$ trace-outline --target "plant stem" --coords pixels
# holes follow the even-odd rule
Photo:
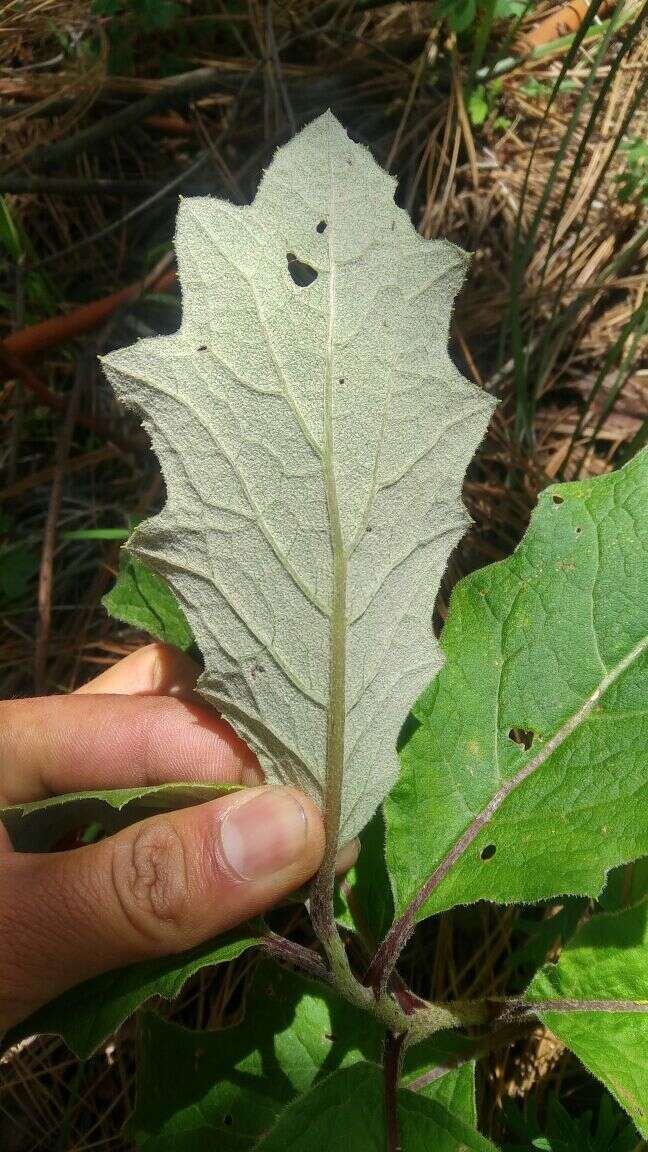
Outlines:
[[[320,958],[310,950],[269,930],[262,939],[262,948],[277,960],[292,964],[307,974],[335,989],[340,996],[356,1007],[369,1013],[396,1036],[407,1036],[408,1043],[417,1043],[443,1028],[454,1028],[466,1023],[481,1022],[488,1017],[485,1002],[480,1001],[445,1005],[428,1003],[401,988],[397,999],[388,994],[376,999],[371,989],[360,982],[352,971],[341,939],[337,931],[330,944],[329,957],[330,967],[326,967]]]
[[[401,1152],[398,1124],[397,1095],[402,1057],[406,1038],[402,1034],[397,1036],[388,1031],[385,1038],[383,1056],[385,1112],[388,1152]]]
[[[261,946],[264,951],[276,959],[292,964],[309,975],[327,984],[331,984],[331,973],[319,956],[310,950],[268,929],[262,940]]]

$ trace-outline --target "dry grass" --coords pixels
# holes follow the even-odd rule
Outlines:
[[[471,276],[455,312],[454,351],[465,372],[502,397],[490,431],[466,483],[466,499],[477,525],[451,563],[438,614],[444,617],[447,590],[464,571],[508,554],[520,538],[539,490],[551,480],[605,472],[641,441],[648,412],[645,311],[647,241],[631,247],[647,223],[640,200],[622,203],[616,178],[626,162],[615,151],[620,135],[648,138],[648,101],[640,94],[647,72],[648,36],[644,22],[615,72],[622,29],[599,59],[595,36],[575,54],[548,114],[543,113],[570,46],[566,41],[549,56],[525,56],[523,31],[558,5],[542,1],[503,50],[506,25],[494,27],[484,61],[514,56],[491,99],[496,106],[483,127],[472,126],[466,104],[471,42],[448,33],[428,3],[365,5],[347,0],[266,5],[250,0],[233,15],[218,3],[187,2],[170,32],[148,30],[131,15],[108,22],[79,0],[43,0],[32,4],[6,2],[0,14],[0,191],[6,207],[3,336],[105,296],[168,265],[177,194],[209,191],[243,202],[252,197],[262,167],[276,145],[328,105],[399,179],[399,198],[426,237],[446,235],[474,252]],[[3,480],[0,496],[6,538],[34,559],[20,596],[2,605],[2,694],[67,691],[141,642],[141,637],[108,620],[99,602],[115,574],[117,543],[65,541],[68,530],[123,527],[162,498],[155,465],[134,422],[116,407],[97,370],[95,355],[105,347],[178,324],[175,288],[144,294],[93,331],[6,366],[2,388]],[[133,1025],[84,1065],[51,1039],[29,1042],[2,1064],[0,1144],[7,1151],[128,1148],[121,1130],[133,1104]],[[436,994],[497,993],[512,974],[519,937],[515,909],[480,908],[447,915],[421,933],[405,961],[415,986]],[[501,1101],[507,1096],[549,1091],[560,1081],[578,1101],[590,1091],[577,1066],[540,1030],[484,1061],[481,1117],[496,1137],[502,1137]],[[174,1011],[190,1024],[213,1025],[233,1012],[245,966],[195,981]],[[159,64],[167,75],[212,68],[216,75],[190,96],[168,102]],[[537,236],[522,270],[517,313],[512,308],[512,268],[538,211]],[[522,351],[516,360],[510,334],[517,315]],[[586,117],[602,92],[596,123],[587,137]],[[589,92],[577,124],[568,127],[582,92]],[[566,132],[570,136],[554,175],[551,170]],[[131,121],[120,129],[112,119],[131,109]]]

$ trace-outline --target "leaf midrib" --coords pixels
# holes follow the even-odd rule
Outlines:
[[[324,797],[324,813],[327,843],[327,870],[331,870],[331,883],[334,875],[334,857],[339,836],[344,763],[346,708],[346,607],[347,562],[341,526],[334,466],[333,397],[333,353],[336,316],[336,268],[332,240],[335,230],[334,173],[329,140],[329,204],[327,236],[329,274],[329,314],[327,336],[326,370],[324,383],[323,442],[323,465],[332,555],[332,593],[330,623],[329,669],[329,700]]]

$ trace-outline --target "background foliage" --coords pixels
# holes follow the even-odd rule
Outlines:
[[[162,499],[154,462],[137,424],[115,405],[96,365],[96,352],[178,325],[179,306],[170,246],[178,193],[212,192],[245,203],[277,144],[328,106],[399,180],[399,200],[425,236],[445,235],[474,252],[472,273],[456,309],[453,353],[461,369],[503,400],[464,490],[476,526],[451,561],[436,620],[445,618],[448,591],[459,575],[509,554],[523,532],[537,495],[549,482],[597,475],[619,465],[647,439],[646,266],[647,4],[593,4],[581,26],[561,4],[492,1],[384,3],[380,0],[336,0],[271,3],[210,0],[47,0],[6,6],[1,46],[0,283],[3,440],[0,518],[0,610],[2,621],[2,695],[67,690],[142,642],[142,635],[109,619],[100,604],[117,570],[119,545],[132,522],[154,511]],[[526,1021],[513,1030],[514,1046],[485,1053],[478,1067],[479,1126],[504,1148],[627,1150],[643,1147],[623,1114],[547,1027]],[[121,1126],[132,1116],[135,1028],[131,1022],[93,1057],[79,1062],[58,1041],[26,1041],[0,1066],[0,1144],[8,1149],[129,1148]],[[446,913],[423,926],[403,959],[403,972],[411,986],[430,998],[500,995],[503,988],[522,990],[536,967],[557,957],[587,903],[575,899],[534,909],[483,904]],[[247,952],[214,974],[202,970],[163,1015],[177,1023],[210,1029],[238,1019],[258,961]],[[613,910],[645,891],[645,869],[637,865],[614,878]],[[299,936],[300,912],[282,911],[277,925]],[[365,925],[369,941],[384,926]]]

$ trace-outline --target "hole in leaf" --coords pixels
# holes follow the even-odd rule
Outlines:
[[[345,382],[344,378],[340,376],[339,380],[339,384],[340,386],[344,386]]]
[[[582,532],[582,528],[581,526],[577,526],[575,529],[575,532],[577,535],[581,533]]]
[[[228,1127],[232,1126],[233,1122],[233,1116],[228,1113],[224,1115],[223,1120],[224,1125]]]
[[[320,220],[316,227],[316,231],[320,234],[322,234],[325,232],[327,225],[327,220]]]
[[[532,731],[519,728],[511,728],[508,734],[511,741],[522,747],[525,751],[529,750],[533,742],[534,734]]]
[[[482,849],[480,853],[480,857],[482,861],[487,861],[493,858],[496,852],[496,845],[492,844],[488,844]]]
[[[564,498],[557,494],[552,495],[552,500],[555,505],[559,505],[563,503],[564,502]]]
[[[201,352],[207,350],[207,346],[203,344],[197,348],[197,351]]]
[[[299,260],[294,253],[290,252],[287,255],[288,270],[293,281],[297,286],[302,288],[307,287],[314,282],[318,275],[317,271],[308,264]]]

